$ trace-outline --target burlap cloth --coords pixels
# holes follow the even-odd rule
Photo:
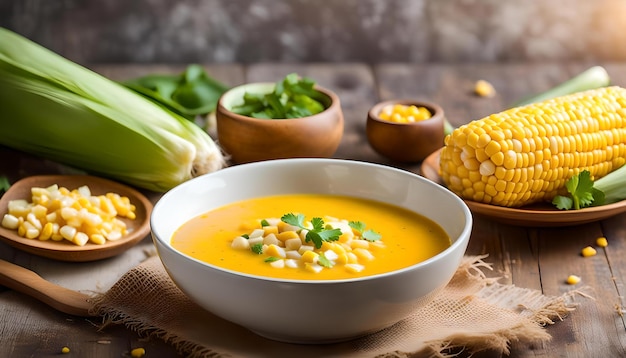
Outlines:
[[[444,357],[463,351],[469,354],[485,350],[508,354],[511,342],[526,343],[548,341],[551,337],[544,327],[560,320],[575,308],[573,292],[556,297],[545,296],[538,291],[498,283],[498,278],[488,278],[484,271],[492,267],[483,261],[485,256],[466,256],[451,281],[430,304],[414,312],[410,317],[389,328],[374,334],[348,342],[328,345],[303,345],[280,343],[257,336],[243,328],[210,314],[189,300],[171,281],[158,257],[152,257],[127,273],[105,293],[93,297],[94,308],[93,313],[104,318],[104,325],[112,323],[123,324],[142,335],[159,338],[174,346],[183,355],[189,357],[355,357]]]

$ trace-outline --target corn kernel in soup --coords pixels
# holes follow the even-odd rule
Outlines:
[[[398,206],[366,199],[335,195],[311,194],[296,194],[255,198],[234,203],[215,209],[191,219],[180,227],[174,234],[171,241],[173,247],[190,256],[213,265],[231,270],[254,275],[278,278],[310,280],[324,280],[343,279],[373,275],[398,270],[423,261],[441,252],[450,246],[450,239],[442,228],[432,220]],[[260,228],[261,219],[276,220],[288,213],[297,213],[307,218],[338,218],[342,220],[362,223],[367,229],[373,229],[380,237],[384,244],[368,250],[353,248],[350,256],[356,256],[357,260],[353,269],[319,269],[315,266],[278,267],[267,260],[271,255],[280,255],[282,247],[273,248],[269,255],[254,255],[248,251],[233,248],[233,241],[245,234],[250,236],[251,232]],[[357,253],[364,256],[359,263]],[[316,258],[310,257],[311,262],[315,262]],[[310,242],[305,244],[315,246]]]

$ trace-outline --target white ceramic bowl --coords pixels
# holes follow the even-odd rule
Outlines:
[[[274,160],[234,166],[190,180],[167,192],[156,204],[151,214],[151,227],[153,239],[165,268],[177,286],[193,300],[210,312],[268,338],[293,343],[326,343],[346,340],[377,331],[398,322],[432,298],[435,293],[447,284],[456,270],[466,250],[472,227],[472,215],[464,202],[446,189],[410,172],[376,164],[336,159],[303,159]],[[435,256],[414,266],[384,274],[354,279],[330,281],[308,281],[268,278],[235,272],[207,264],[181,253],[171,246],[170,240],[175,230],[191,218],[223,205],[248,198],[289,193],[322,193],[355,196],[391,203],[412,210],[437,222],[451,236],[452,246]]]

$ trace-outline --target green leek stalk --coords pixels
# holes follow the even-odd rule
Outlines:
[[[77,168],[92,174],[111,178],[153,191],[164,192],[193,177],[220,169],[224,164],[222,153],[210,136],[194,123],[163,108],[131,90],[67,59],[11,31],[0,28],[0,144]]]

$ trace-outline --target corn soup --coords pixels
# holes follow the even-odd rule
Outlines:
[[[174,234],[171,241],[172,246],[183,253],[202,261],[227,269],[254,275],[288,279],[315,280],[345,279],[389,272],[410,266],[425,260],[441,252],[450,246],[450,238],[440,226],[431,220],[401,207],[372,200],[345,196],[314,194],[295,194],[255,198],[234,203],[215,209],[191,219],[180,227]],[[306,234],[314,230],[312,220],[321,228],[313,238]],[[303,226],[293,225],[298,221]]]

